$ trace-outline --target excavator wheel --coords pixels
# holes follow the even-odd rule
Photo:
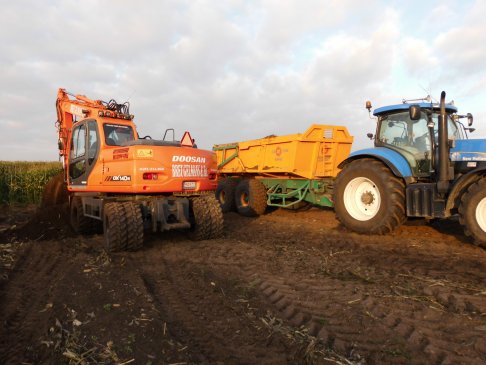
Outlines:
[[[249,217],[263,215],[267,207],[267,189],[261,182],[255,179],[243,179],[237,185],[235,193],[235,198],[236,208],[239,214]]]
[[[125,213],[126,221],[126,228],[127,242],[126,249],[130,251],[135,251],[139,249],[143,246],[143,241],[144,237],[143,232],[143,221],[141,209],[139,204],[132,202],[123,202],[122,205]]]
[[[202,196],[194,197],[190,199],[191,206],[190,211],[191,225],[191,229],[189,234],[191,239],[196,240],[212,239],[221,237],[223,233],[224,223],[223,216],[220,204],[213,195],[204,195]]]
[[[224,213],[236,210],[235,201],[235,193],[236,187],[239,181],[238,179],[232,178],[226,178],[219,181],[215,194],[216,198],[219,202],[221,206],[222,212]]]
[[[127,218],[123,204],[118,202],[112,202],[104,205],[103,218],[104,240],[106,251],[111,252],[123,251],[127,249]]]
[[[93,234],[96,230],[96,226],[98,222],[94,219],[84,216],[82,202],[82,198],[75,196],[72,200],[70,208],[70,223],[75,233],[82,234]]]
[[[486,178],[483,178],[470,186],[462,197],[459,209],[460,224],[464,226],[465,234],[471,238],[475,244],[486,248]]]

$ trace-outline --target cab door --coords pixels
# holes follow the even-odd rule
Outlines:
[[[93,169],[99,154],[99,135],[96,121],[92,120],[86,120],[77,123],[73,129],[70,153],[69,171],[70,185],[75,188],[86,188],[88,176]]]

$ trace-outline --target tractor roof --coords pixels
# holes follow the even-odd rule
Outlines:
[[[439,104],[433,103],[416,103],[412,104],[408,103],[401,103],[403,104],[390,105],[381,107],[374,110],[373,115],[378,116],[384,114],[388,114],[390,113],[404,111],[409,109],[410,105],[418,105],[422,108],[427,109],[432,109],[436,111],[440,110]],[[452,104],[445,104],[446,112],[450,112],[454,113],[458,111],[457,107]]]

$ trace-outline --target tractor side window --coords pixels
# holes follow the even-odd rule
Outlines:
[[[88,124],[88,165],[92,165],[95,160],[99,147],[97,124],[93,121],[89,121]]]
[[[80,126],[79,126],[74,129],[73,136],[73,140],[71,146],[71,157],[72,159],[81,157],[85,155],[86,128],[84,124]]]
[[[112,146],[121,146],[125,143],[134,140],[134,133],[132,127],[130,126],[115,124],[104,124],[103,127],[105,138],[105,144]]]
[[[408,128],[407,118],[405,117],[405,113],[398,113],[400,114],[391,115],[382,121],[379,133],[379,139],[382,143],[398,147],[402,147],[410,145],[409,133]],[[406,115],[408,117],[408,112]]]

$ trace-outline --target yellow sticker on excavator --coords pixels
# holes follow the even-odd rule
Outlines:
[[[137,152],[137,157],[144,158],[152,158],[153,156],[153,150],[151,149],[138,149]]]

